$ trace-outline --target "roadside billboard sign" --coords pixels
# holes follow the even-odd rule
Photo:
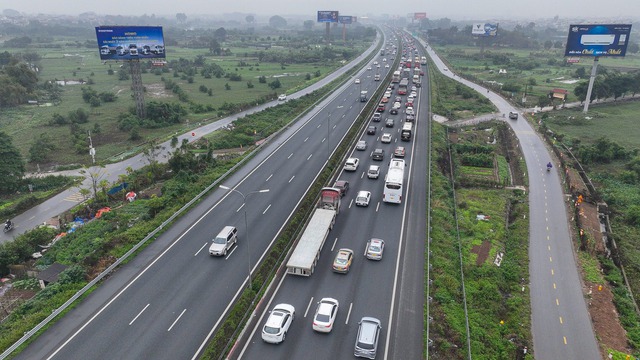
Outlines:
[[[426,12],[415,12],[413,17],[415,20],[422,19],[427,19]]]
[[[490,36],[494,37],[497,36],[497,32],[498,26],[497,24],[483,23],[474,23],[472,26],[472,35],[481,36]]]
[[[336,23],[338,22],[339,12],[337,11],[317,11],[317,22],[330,23]]]
[[[119,60],[146,59],[165,58],[165,45],[163,36],[162,27],[156,26],[101,26],[95,27],[100,57],[101,60]]]
[[[342,24],[352,24],[353,21],[352,16],[344,16],[340,15],[339,17],[338,15],[338,22]]]
[[[570,25],[565,52],[565,56],[597,56],[624,57],[626,52],[632,25],[630,24],[578,24],[576,25]]]

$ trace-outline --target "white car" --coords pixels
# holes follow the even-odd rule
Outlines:
[[[366,141],[360,139],[356,145],[356,150],[362,151],[366,150],[367,146],[367,145]]]
[[[384,133],[381,137],[381,142],[384,143],[391,143],[392,139],[392,137],[391,133]]]
[[[365,254],[367,259],[376,260],[381,260],[383,255],[384,247],[384,240],[376,238],[371,238],[367,243]]]
[[[367,69],[368,71],[372,70],[372,67],[368,67]]]
[[[281,94],[278,98],[279,101],[285,101],[287,97],[287,95],[285,94]]]
[[[345,171],[356,171],[358,167],[359,163],[359,159],[357,158],[348,158],[345,163],[344,168]]]
[[[416,91],[412,91],[409,96],[410,97],[416,98],[417,97],[417,93]]]
[[[355,202],[357,207],[358,206],[368,206],[370,201],[371,195],[372,194],[368,191],[363,191],[363,190],[358,192]]]
[[[385,68],[389,68],[390,67],[389,64],[385,64]]]
[[[355,79],[355,84],[360,84],[360,79],[358,78]]]
[[[313,322],[313,330],[320,332],[331,332],[334,322],[336,318],[339,306],[339,302],[335,299],[331,298],[323,298],[318,302],[318,306],[316,310]]]
[[[292,305],[286,304],[277,304],[271,312],[265,324],[262,329],[262,340],[268,343],[280,343],[284,341],[287,332],[295,316],[295,309]]]
[[[405,111],[407,115],[415,115],[415,113],[413,107],[409,106],[408,106]]]

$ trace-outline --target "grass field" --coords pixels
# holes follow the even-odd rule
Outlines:
[[[199,54],[205,58],[205,64],[218,64],[228,73],[241,75],[242,81],[231,81],[225,77],[206,79],[197,72],[191,79],[181,73],[175,78],[172,70],[158,75],[151,72],[142,73],[142,81],[145,88],[145,101],[179,102],[177,95],[165,89],[162,78],[176,82],[188,97],[190,102],[213,107],[214,111],[196,114],[190,111],[180,124],[158,129],[139,129],[142,139],[136,141],[130,140],[130,133],[117,130],[117,120],[119,115],[126,112],[135,105],[131,88],[131,80],[119,80],[118,71],[122,68],[128,71],[127,64],[119,62],[104,63],[100,61],[97,49],[87,48],[82,41],[95,41],[95,39],[59,39],[53,43],[62,48],[29,48],[41,56],[39,81],[92,81],[93,85],[65,85],[60,103],[22,106],[0,112],[0,128],[14,138],[14,143],[26,158],[35,138],[44,133],[48,134],[57,146],[54,155],[49,156],[48,164],[41,164],[44,171],[49,166],[69,164],[85,164],[91,161],[87,151],[78,154],[70,143],[70,131],[68,126],[52,126],[47,124],[55,113],[66,116],[80,107],[90,113],[88,123],[80,125],[84,131],[91,130],[93,145],[97,149],[96,160],[102,161],[120,154],[136,151],[140,145],[152,139],[164,140],[171,134],[188,130],[200,124],[216,120],[223,114],[217,110],[224,104],[250,104],[264,97],[275,98],[277,94],[301,88],[325,76],[343,65],[340,58],[322,63],[300,64],[261,63],[253,56],[258,51],[231,47],[232,56],[210,56],[208,49],[197,49],[174,47],[167,47],[167,61],[179,59],[194,60]],[[111,92],[117,95],[117,101],[92,108],[82,100],[82,88],[88,86],[99,92]],[[278,78],[282,88],[274,90],[267,85]],[[364,42],[355,45],[358,51],[365,49],[371,43]],[[201,85],[212,90],[212,96],[200,90]],[[11,53],[24,52],[26,49],[4,49]],[[332,51],[342,54],[343,47],[335,46]],[[267,83],[258,83],[259,76],[267,78]],[[101,134],[94,131],[96,124],[100,126]],[[248,66],[240,67],[240,61],[244,61]],[[249,81],[254,85],[251,89],[246,85]],[[111,75],[107,74],[110,68],[115,72]],[[189,103],[181,102],[188,109]],[[31,170],[37,164],[29,164]],[[290,51],[284,47],[281,51]]]
[[[555,133],[564,134],[569,140],[578,139],[583,143],[592,143],[599,138],[605,137],[629,149],[640,149],[640,128],[637,123],[640,118],[640,101],[629,102],[591,106],[586,116],[581,109],[565,109],[548,113],[544,122]]]
[[[536,106],[538,96],[545,96],[551,90],[555,88],[561,88],[569,91],[567,101],[578,101],[572,92],[577,84],[568,82],[587,79],[577,79],[573,76],[577,68],[584,67],[588,75],[593,63],[591,59],[583,58],[579,64],[565,64],[564,50],[536,51],[506,48],[488,48],[484,51],[488,53],[508,55],[511,64],[501,65],[493,64],[492,59],[483,59],[480,55],[480,49],[476,47],[451,45],[437,46],[433,47],[446,61],[453,70],[470,78],[477,79],[479,83],[492,81],[503,84],[514,83],[521,85],[522,89],[518,94],[506,94],[507,96],[512,95],[517,102],[521,103],[525,84],[531,79],[535,79],[535,86],[528,85],[526,106]],[[599,66],[626,71],[636,70],[640,69],[640,54],[628,54],[623,58],[600,58]],[[537,66],[530,70],[520,70],[514,67],[513,63],[519,60],[533,60]],[[499,74],[501,69],[507,70],[506,74]]]

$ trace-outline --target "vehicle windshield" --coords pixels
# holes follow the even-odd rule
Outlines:
[[[279,328],[267,326],[265,325],[263,329],[264,333],[271,334],[278,334],[280,330]]]
[[[218,244],[226,244],[226,238],[222,237],[216,237],[213,242],[213,243]]]

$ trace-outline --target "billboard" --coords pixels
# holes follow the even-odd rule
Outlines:
[[[585,25],[579,24],[577,25],[570,25],[565,52],[565,56],[616,56],[621,57],[625,56],[632,24],[589,24]]]
[[[143,59],[165,58],[165,48],[162,27],[156,26],[101,26],[95,28],[99,50],[101,60],[120,60]]]
[[[332,23],[337,23],[338,21],[339,16],[339,12],[337,11],[318,11],[317,14],[317,22]]]
[[[426,12],[415,12],[413,17],[415,20],[422,19],[427,19]]]
[[[338,22],[342,24],[350,24],[354,21],[352,21],[352,16],[338,16]]]
[[[472,35],[481,36],[493,36],[493,37],[497,36],[497,32],[498,26],[497,24],[483,23],[474,23],[472,26]]]

